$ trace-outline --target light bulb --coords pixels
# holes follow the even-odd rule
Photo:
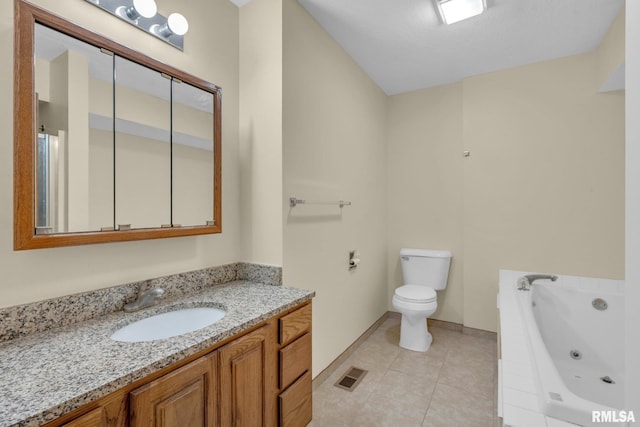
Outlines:
[[[167,19],[167,25],[170,31],[174,34],[181,36],[188,32],[189,26],[187,19],[183,15],[179,13],[171,13]]]
[[[188,29],[188,22],[184,16],[178,13],[171,13],[167,19],[167,22],[161,25],[156,24],[151,27],[151,31],[155,34],[167,38],[175,34],[175,35],[182,36],[187,33]]]
[[[147,18],[150,18],[156,15],[157,11],[157,6],[154,0],[133,0],[133,6],[140,16]]]
[[[125,15],[128,18],[134,21],[141,17],[147,18],[151,18],[156,15],[157,11],[157,6],[154,0],[133,0],[133,5],[127,8],[122,6],[115,10],[121,16]]]

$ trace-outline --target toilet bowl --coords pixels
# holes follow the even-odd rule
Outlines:
[[[446,288],[451,255],[448,251],[438,251],[414,249],[402,249],[400,253],[404,280],[405,284],[397,288],[392,299],[392,307],[402,314],[401,325],[400,347],[413,351],[426,352],[429,348],[433,340],[428,330],[426,319],[437,310],[437,297],[436,290],[442,290]]]
[[[395,309],[402,314],[401,327],[400,347],[415,351],[423,352],[427,351],[432,342],[432,337],[428,330],[425,320],[437,310],[437,300],[435,291],[431,288],[424,286],[409,284],[397,288],[392,299],[392,304]]]

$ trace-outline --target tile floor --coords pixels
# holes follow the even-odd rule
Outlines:
[[[399,348],[400,319],[390,317],[364,341],[346,361],[313,392],[313,419],[309,427],[353,427],[357,426],[406,427],[485,427],[494,427],[500,425],[496,412],[497,353],[495,339],[477,337],[438,327],[429,328],[435,340],[426,354]],[[354,391],[350,392],[334,386],[336,382],[352,365],[369,371]]]

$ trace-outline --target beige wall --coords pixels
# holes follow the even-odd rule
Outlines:
[[[89,172],[88,168],[89,158],[89,130],[88,121],[89,87],[88,62],[86,57],[73,51],[66,51],[51,62],[50,90],[52,110],[56,111],[57,121],[54,129],[66,132],[64,155],[65,166],[64,183],[59,183],[65,186],[67,209],[64,230],[75,231],[84,231],[88,229],[89,219],[88,197],[89,193]]]
[[[398,248],[409,246],[453,250],[454,257],[448,289],[439,294],[439,310],[434,317],[486,330],[496,330],[496,299],[498,270],[502,268],[619,279],[624,277],[624,99],[623,93],[598,94],[599,82],[597,54],[589,53],[470,78],[461,83],[392,97],[389,106],[389,293],[402,281],[398,258]],[[470,150],[470,157],[464,159],[462,150]]]
[[[624,278],[624,96],[620,93],[598,94],[596,58],[593,54],[586,54],[471,78],[464,81],[464,148],[472,153],[465,162],[464,181],[465,300],[464,321],[467,326],[492,330],[496,328],[495,292],[497,288],[497,270],[501,268],[619,279]]]
[[[48,102],[50,99],[50,62],[40,58],[35,57],[35,75],[34,73],[35,80],[34,85],[40,101],[44,101]]]
[[[115,182],[115,224],[130,224],[132,228],[149,228],[171,223],[171,147],[169,143],[132,135],[117,131],[115,135],[116,141],[115,163],[116,167]]]
[[[172,216],[174,224],[189,225],[205,225],[207,220],[213,220],[213,175],[214,169],[211,159],[213,154],[211,150],[202,149],[176,143],[173,148],[173,209]]]
[[[394,289],[403,283],[399,255],[400,248],[424,248],[451,251],[453,255],[447,290],[438,294],[438,308],[433,318],[459,323],[463,323],[463,192],[462,83],[448,85],[389,97],[388,122],[388,234],[388,270],[389,292],[387,298],[390,307]]]
[[[240,9],[240,137],[241,187],[242,249],[244,259],[267,264],[282,265],[282,136],[282,0],[254,0]]]
[[[283,103],[284,245],[284,282],[293,286],[315,290],[313,329],[313,372],[315,376],[342,352],[385,312],[387,307],[386,258],[386,96],[323,29],[312,19],[296,0],[283,0],[283,7]],[[289,209],[288,200],[290,196],[311,200],[348,200],[354,203],[348,207],[303,205]],[[354,272],[348,271],[348,254],[353,249],[360,250],[362,262]]]
[[[131,224],[131,228],[152,227],[159,227],[163,224],[169,224],[172,216],[174,224],[189,225],[204,225],[212,216],[213,196],[211,151],[174,143],[172,151],[173,157],[172,169],[173,185],[173,212],[171,212],[169,185],[170,161],[169,144],[157,140],[117,133],[118,147],[116,158],[117,178],[116,210],[115,224]],[[91,141],[89,145],[89,178],[90,197],[88,201],[89,215],[89,231],[114,225],[113,206],[113,135],[109,132],[92,129],[90,133]]]
[[[113,168],[114,163],[113,142],[113,135],[111,132],[91,129],[89,134],[90,136],[89,161],[89,189],[90,187],[88,204],[89,208],[89,230],[98,230],[103,227],[114,226],[114,191]]]
[[[178,68],[219,85],[223,88],[223,234],[193,237],[17,252],[13,252],[13,152],[12,148],[13,98],[6,95],[0,102],[0,126],[4,131],[4,143],[0,145],[0,253],[0,271],[4,272],[0,285],[0,306],[7,306],[179,272],[237,261],[240,257],[238,129],[238,9],[226,0],[196,0],[179,4],[165,0],[158,0],[159,11],[165,15],[172,11],[179,11],[189,18],[190,30],[185,39],[185,52],[180,51],[103,12],[87,2],[63,2],[52,0],[37,0],[33,2],[70,20]],[[5,35],[0,42],[0,51],[7,60],[0,63],[0,92],[11,95],[13,89],[13,2],[0,2],[0,33]],[[211,25],[211,16],[216,16],[215,25]]]

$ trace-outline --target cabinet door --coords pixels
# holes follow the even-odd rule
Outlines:
[[[216,371],[217,353],[214,352],[135,390],[131,394],[130,427],[137,427],[211,427],[218,426],[216,400]]]
[[[107,425],[106,420],[106,413],[103,407],[99,407],[90,412],[67,423],[62,426],[67,427],[102,427]]]
[[[78,417],[74,418],[70,421],[64,421],[65,417],[55,420],[45,425],[48,427],[125,427],[128,425],[128,413],[127,400],[124,393],[117,392],[112,395],[102,399],[101,400],[98,407]]]
[[[219,350],[220,358],[220,385],[221,425],[237,427],[258,427],[274,425],[271,407],[274,398],[276,361],[275,352],[275,338],[271,335],[272,325],[265,326],[234,341]]]

